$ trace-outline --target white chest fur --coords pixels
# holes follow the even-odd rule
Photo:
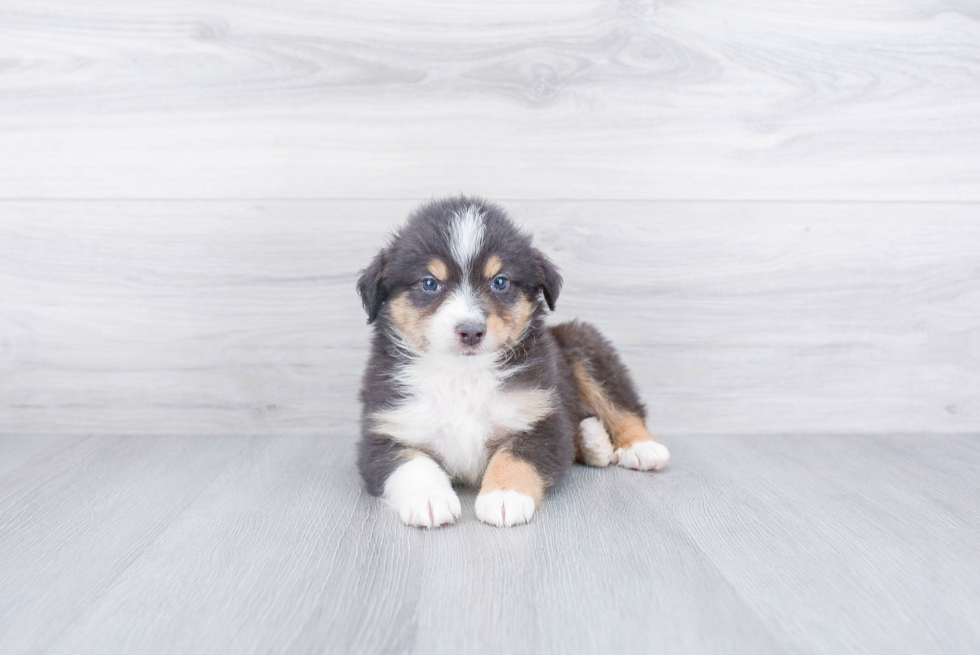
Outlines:
[[[396,406],[374,415],[376,429],[406,445],[419,447],[435,455],[452,478],[473,485],[480,481],[491,454],[487,448],[509,435],[526,431],[552,411],[554,394],[550,390],[533,388],[505,389],[506,376],[489,356],[461,357],[428,354],[410,362],[397,371],[396,379],[408,396]]]

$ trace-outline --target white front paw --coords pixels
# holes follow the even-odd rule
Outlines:
[[[645,471],[650,470],[661,470],[666,465],[670,458],[669,450],[661,443],[654,441],[637,441],[627,448],[620,448],[614,451],[612,458],[612,462],[629,469]]]
[[[459,517],[461,510],[460,502],[457,495],[452,489],[441,486],[436,486],[400,499],[397,508],[400,518],[406,525],[419,527],[432,528],[454,523],[455,519]]]
[[[386,481],[383,495],[388,504],[394,508],[406,525],[433,528],[452,523],[459,517],[461,508],[459,500],[446,473],[429,457],[420,455],[410,459],[395,469]]]
[[[476,500],[475,507],[476,515],[482,522],[487,523],[500,527],[509,527],[514,525],[528,523],[534,514],[535,502],[532,497],[514,490],[496,490],[479,494]]]

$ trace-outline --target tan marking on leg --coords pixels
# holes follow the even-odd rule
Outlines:
[[[514,490],[532,497],[538,505],[544,494],[545,482],[530,463],[515,456],[505,448],[497,451],[490,461],[483,478],[480,494],[486,493],[497,490]]]
[[[602,387],[592,376],[582,361],[577,361],[572,364],[574,376],[580,393],[588,405],[611,433],[614,448],[626,448],[638,441],[657,441],[646,428],[642,418],[634,413],[619,407],[613,403]]]
[[[618,417],[613,429],[613,442],[614,448],[628,448],[634,443],[641,441],[657,441],[649,432],[646,427],[643,420],[637,415],[628,412],[624,412]]]
[[[428,271],[440,281],[445,281],[448,277],[448,273],[449,273],[447,265],[440,259],[432,259],[427,263]]]
[[[392,324],[409,339],[412,345],[420,349],[424,343],[422,319],[421,313],[412,305],[406,293],[391,299],[388,304],[388,311]]]
[[[487,260],[484,267],[484,274],[487,279],[492,279],[503,269],[503,261],[496,255],[491,255]]]

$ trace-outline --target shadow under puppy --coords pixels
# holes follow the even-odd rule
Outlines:
[[[575,321],[550,327],[544,326],[545,306],[553,311],[563,282],[555,267],[508,218],[500,207],[479,199],[458,197],[429,202],[418,208],[363,272],[357,286],[374,332],[371,355],[362,383],[362,433],[358,456],[359,469],[369,492],[386,500],[406,524],[431,528],[455,522],[461,505],[452,485],[453,481],[480,487],[474,510],[481,521],[502,527],[529,522],[545,491],[569,469],[576,457],[588,465],[605,466],[611,462],[636,470],[662,469],[670,457],[667,449],[650,435],[644,424],[645,411],[628,372],[613,348],[593,326]]]

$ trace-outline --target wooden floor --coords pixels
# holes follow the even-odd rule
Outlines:
[[[472,493],[462,494],[463,513],[458,525],[434,531],[405,528],[391,510],[363,494],[354,469],[352,439],[324,437],[92,436],[0,439],[0,651],[7,653],[613,653],[976,653],[980,647],[980,437],[879,436],[674,437],[671,466],[657,475],[579,467],[544,502],[531,524],[513,529],[490,528],[475,520]]]
[[[449,3],[436,0],[169,0],[157,2],[36,0],[0,4],[0,654],[493,653],[980,653],[980,15],[973,3],[932,0],[739,1],[577,0]],[[407,529],[361,490],[351,459],[358,414],[356,390],[369,336],[353,283],[385,236],[420,201],[463,191],[501,202],[560,266],[566,281],[553,321],[579,317],[597,324],[619,347],[649,405],[650,427],[672,448],[671,466],[660,475],[577,468],[525,527],[500,531],[477,523],[467,494],[460,524],[432,533]]]

